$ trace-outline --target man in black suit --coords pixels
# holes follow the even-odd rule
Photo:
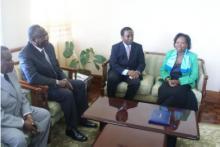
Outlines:
[[[87,137],[76,129],[79,123],[84,126],[91,127],[97,127],[97,125],[91,122],[86,119],[82,119],[81,116],[88,107],[88,102],[86,96],[86,92],[85,85],[82,81],[76,80],[67,79],[66,75],[63,72],[60,68],[57,61],[53,45],[48,41],[48,34],[44,28],[38,25],[34,25],[29,28],[28,32],[29,40],[28,44],[25,46],[19,54],[19,58],[21,67],[24,77],[29,83],[34,84],[40,84],[49,86],[48,95],[49,100],[55,101],[59,103],[64,113],[66,125],[67,125],[66,131],[66,135],[71,137],[76,140],[81,141],[86,141]]]
[[[124,27],[121,31],[121,35],[122,41],[112,46],[112,49],[110,59],[110,70],[108,71],[108,75],[107,92],[109,97],[115,97],[117,86],[121,81],[123,81],[127,82],[128,86],[128,87],[127,91],[125,95],[125,99],[131,99],[135,96],[140,85],[140,81],[142,78],[141,74],[145,67],[145,62],[143,50],[141,45],[137,43],[133,42],[133,30],[129,27]]]

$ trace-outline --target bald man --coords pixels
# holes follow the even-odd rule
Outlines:
[[[86,90],[84,82],[77,80],[68,79],[59,66],[56,57],[53,45],[49,43],[49,39],[47,31],[42,27],[38,25],[34,25],[29,28],[28,32],[29,40],[28,44],[23,48],[19,55],[19,59],[21,67],[24,77],[29,83],[33,84],[37,84],[48,85],[49,88],[48,93],[48,99],[59,103],[64,113],[65,120],[66,124],[66,135],[76,140],[81,141],[86,141],[87,137],[77,129],[78,125],[82,125],[86,127],[90,127],[94,128],[98,126],[94,123],[85,119],[81,118],[81,116],[88,107],[88,101],[86,95]]]

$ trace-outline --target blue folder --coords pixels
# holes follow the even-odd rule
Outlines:
[[[149,120],[149,123],[154,124],[167,126],[171,124],[170,123],[171,112],[167,111],[169,110],[161,109],[157,109],[153,110],[153,111]]]

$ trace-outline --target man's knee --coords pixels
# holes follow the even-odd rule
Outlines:
[[[73,98],[73,92],[71,90],[67,89],[64,91],[63,90],[63,94],[62,94],[65,99],[65,101],[71,101]]]
[[[129,81],[128,84],[130,86],[139,87],[140,85],[140,80],[138,79],[133,79]]]
[[[85,83],[83,81],[79,80],[71,80],[71,83],[74,89],[74,86],[76,89],[76,87],[80,89],[84,89],[85,87]]]
[[[42,109],[42,112],[41,112],[44,117],[44,119],[48,120],[49,121],[51,117],[51,115],[49,111],[45,109]]]
[[[27,142],[25,136],[26,135],[19,135],[12,137],[11,142],[12,140],[11,145],[13,146],[22,147],[26,147],[27,146]]]
[[[119,74],[118,76],[115,72],[111,71],[110,73],[109,71],[108,78],[108,82],[115,83],[116,83],[120,82]]]

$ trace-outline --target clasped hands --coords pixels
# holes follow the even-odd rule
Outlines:
[[[59,87],[67,88],[71,90],[73,90],[73,88],[70,82],[66,79],[61,79],[63,80],[58,80],[57,85],[61,86]]]
[[[174,87],[178,85],[179,85],[179,81],[177,80],[175,80],[167,79],[167,81],[170,87]]]
[[[38,133],[38,129],[35,123],[34,122],[31,114],[29,114],[25,116],[24,119],[24,123],[23,127],[25,131],[29,132],[33,135],[36,135]]]
[[[139,71],[129,70],[128,73],[129,78],[131,79],[135,79],[139,78],[140,74],[140,72]]]

